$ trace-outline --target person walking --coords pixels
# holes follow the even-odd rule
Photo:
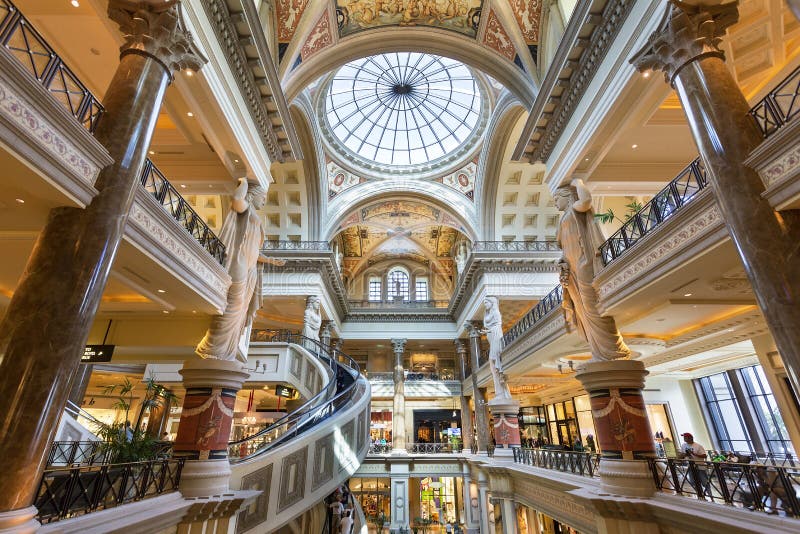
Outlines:
[[[331,525],[330,534],[340,534],[340,526],[342,518],[343,506],[338,496],[335,496],[329,507],[331,510],[332,517],[331,520]]]
[[[338,534],[350,534],[353,526],[353,520],[352,515],[350,509],[344,513],[344,515],[340,521],[339,529]]]
[[[699,464],[696,462],[703,462],[707,459],[707,455],[706,451],[702,445],[694,441],[693,435],[687,432],[682,434],[684,442],[681,448],[683,458],[689,460],[687,479],[694,487],[699,497],[705,496],[707,491],[710,492],[709,488],[708,475],[705,463]]]

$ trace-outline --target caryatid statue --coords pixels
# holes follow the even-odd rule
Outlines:
[[[320,311],[320,298],[317,296],[308,296],[306,307],[304,314],[304,322],[302,335],[307,338],[311,339],[320,342],[319,333],[322,323],[322,319]]]
[[[593,361],[606,361],[629,357],[631,353],[618,330],[614,318],[601,315],[598,309],[599,297],[592,284],[599,261],[597,250],[603,239],[593,213],[591,195],[581,179],[574,179],[569,186],[559,188],[554,195],[555,206],[563,212],[556,238],[563,252],[560,262],[561,272],[560,278],[563,288],[563,306],[567,319],[568,327],[573,326],[586,339],[590,347]]]
[[[233,194],[230,211],[224,221],[219,239],[226,245],[226,255],[224,265],[231,277],[231,284],[228,291],[226,307],[224,313],[213,318],[211,324],[204,337],[197,347],[196,352],[200,357],[224,360],[246,360],[246,356],[238,349],[239,341],[244,331],[251,325],[256,312],[262,305],[261,275],[262,263],[270,261],[260,255],[260,251],[265,238],[264,222],[258,212],[266,204],[266,189],[257,184],[250,183],[244,178],[240,178],[238,185]]]
[[[503,398],[511,399],[511,394],[505,379],[504,370],[501,357],[503,339],[502,322],[498,299],[492,296],[489,296],[484,299],[484,332],[489,343],[489,362],[495,390],[495,399],[499,399]]]

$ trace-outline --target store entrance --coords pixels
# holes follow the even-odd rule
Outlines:
[[[460,412],[457,410],[416,410],[413,412],[414,432],[414,442],[419,444],[436,443],[450,443],[450,436],[449,429],[454,428],[461,428]]]

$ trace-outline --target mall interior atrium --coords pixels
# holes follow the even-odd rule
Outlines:
[[[251,534],[717,534],[800,532],[800,45],[800,0],[0,0],[0,458],[0,533]]]

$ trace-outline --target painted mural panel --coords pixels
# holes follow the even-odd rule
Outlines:
[[[337,21],[341,37],[360,31],[385,26],[422,26],[435,27],[455,31],[474,38],[477,34],[483,0],[334,0],[336,3]]]
[[[519,25],[522,33],[528,45],[539,44],[541,11],[542,11],[542,4],[541,0],[509,0],[509,2]]]
[[[507,32],[493,10],[490,10],[489,17],[487,21],[486,30],[484,37],[484,44],[508,59],[509,61],[513,61],[516,53],[515,48]]]
[[[301,50],[301,57],[304,62],[306,60],[317,52],[330,45],[333,44],[333,37],[331,31],[331,25],[329,19],[329,14],[326,10],[321,16],[309,35]]]
[[[290,42],[293,36],[309,0],[278,0],[276,6],[276,11],[278,22],[278,40],[281,44]]]

